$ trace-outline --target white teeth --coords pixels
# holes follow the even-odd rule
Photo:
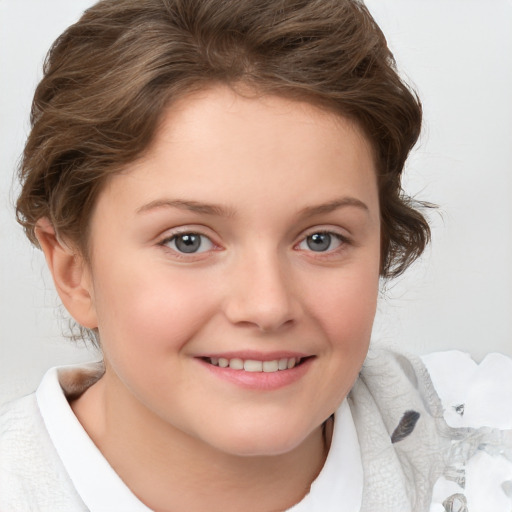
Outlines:
[[[278,369],[281,370],[286,370],[288,367],[288,360],[287,358],[283,358],[278,361]]]
[[[236,358],[234,358],[229,361],[229,367],[232,369],[236,370],[240,370],[244,369],[244,362],[242,359]]]
[[[234,358],[230,359],[219,357],[210,357],[209,362],[213,365],[223,368],[227,368],[228,367],[235,370],[243,370],[249,372],[261,372],[272,373],[294,368],[301,360],[300,358],[283,358],[269,361],[249,360],[243,360],[239,358]]]
[[[279,361],[275,360],[271,361],[264,361],[262,364],[262,368],[263,372],[274,372],[278,371],[279,367]]]
[[[262,372],[263,370],[263,363],[262,361],[252,360],[245,360],[243,366],[244,370],[250,372]]]

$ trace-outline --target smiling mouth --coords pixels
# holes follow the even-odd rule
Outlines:
[[[212,365],[222,368],[229,368],[233,370],[237,370],[256,373],[258,372],[271,373],[293,369],[293,368],[302,364],[306,360],[310,357],[300,357],[282,358],[273,360],[265,361],[250,359],[233,358],[229,359],[220,357],[206,357],[202,360]]]

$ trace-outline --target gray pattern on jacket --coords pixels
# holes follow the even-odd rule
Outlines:
[[[493,455],[503,455],[512,461],[512,430],[501,430],[484,427],[479,429],[449,427],[443,417],[443,408],[425,366],[418,356],[400,354],[384,349],[371,349],[349,397],[349,402],[358,433],[364,470],[364,488],[361,512],[421,512],[429,510],[432,499],[432,492],[435,482],[442,476],[455,481],[461,486],[460,492],[445,501],[445,509],[449,511],[450,503],[457,499],[464,504],[464,464],[479,450],[484,450]],[[412,411],[419,413],[409,434],[394,443],[391,438],[405,413]]]

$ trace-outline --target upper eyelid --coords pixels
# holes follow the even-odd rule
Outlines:
[[[211,237],[203,233],[196,231],[185,230],[185,231],[173,233],[163,237],[162,241],[160,243],[172,240],[180,236],[185,235],[197,235],[208,239],[214,243],[211,239]]]
[[[300,244],[306,240],[309,237],[316,234],[327,234],[339,239],[342,243],[347,243],[350,241],[348,237],[334,231],[323,231],[317,230],[309,233],[301,237],[296,244],[293,244],[296,246]]]
[[[203,236],[209,239],[214,243],[213,236],[210,229],[209,229],[204,226],[196,225],[192,226],[185,226],[181,227],[169,228],[163,231],[157,238],[160,239],[160,243],[167,240],[170,240],[178,236],[186,234],[195,234]]]
[[[312,229],[305,230],[304,234],[301,236],[305,237],[309,236],[313,234],[320,233],[332,234],[340,236],[348,236],[349,235],[345,235],[338,230],[334,228],[314,228]]]
[[[319,233],[331,234],[339,237],[344,240],[348,241],[351,240],[351,235],[346,229],[329,226],[325,226],[319,225],[303,230],[297,238],[297,243],[310,236],[314,234]]]

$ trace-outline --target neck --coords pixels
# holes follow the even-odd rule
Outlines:
[[[107,374],[72,403],[73,410],[89,435],[124,482],[141,501],[150,508],[162,512],[201,512],[212,509],[212,504],[217,504],[225,512],[244,510],[263,512],[286,510],[302,499],[323,466],[328,449],[321,427],[312,432],[299,446],[284,454],[265,456],[238,456],[223,452],[165,422],[137,401],[133,396],[116,393],[116,386],[109,386],[109,379]]]

